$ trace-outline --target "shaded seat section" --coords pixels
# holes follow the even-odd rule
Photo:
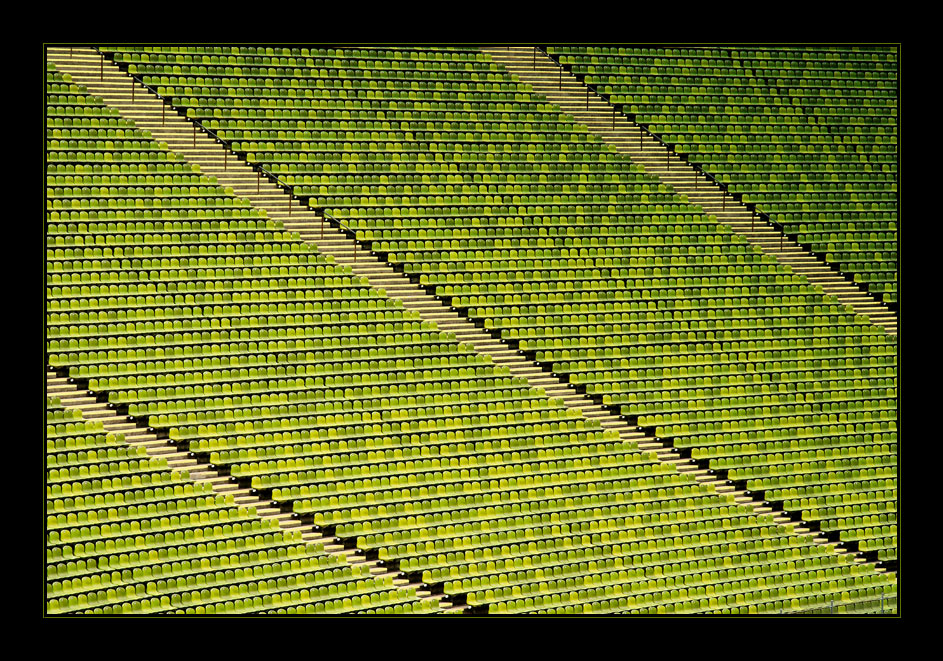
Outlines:
[[[699,48],[550,46],[547,51],[623,110],[742,197],[785,227],[786,233],[867,288],[874,296],[897,309],[897,229],[898,67],[896,47],[707,47]]]

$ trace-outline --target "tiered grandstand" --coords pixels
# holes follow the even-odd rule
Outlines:
[[[46,57],[46,612],[51,615],[102,614],[897,614],[897,316],[897,47],[197,46],[47,46]]]
[[[896,309],[897,297],[897,55],[893,48],[838,49],[806,47],[676,48],[566,47],[547,49],[557,59],[666,142],[728,186],[729,190],[781,223],[785,232]]]

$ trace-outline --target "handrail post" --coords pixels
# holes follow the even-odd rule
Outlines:
[[[353,238],[354,244],[354,258],[353,260],[356,265],[357,253],[357,244],[356,235],[354,235],[354,240]]]
[[[196,145],[196,137],[197,131],[196,124],[194,121],[193,126],[193,146],[195,149]]]
[[[292,206],[292,195],[293,194],[289,193],[288,204],[288,214],[289,218],[291,216]]]
[[[563,66],[558,63],[558,89],[562,91],[562,67]]]
[[[162,102],[162,126],[166,125],[165,124],[165,117],[166,103],[161,98]]]
[[[536,64],[537,50],[537,46],[534,46],[533,61],[533,70],[536,70]]]
[[[257,169],[257,194],[260,193],[261,172],[260,168],[258,171]]]
[[[784,228],[782,225],[780,228],[780,248],[781,252],[783,250],[784,232]]]
[[[670,171],[670,149],[669,147],[666,151],[666,156],[667,170]]]
[[[324,228],[325,214],[323,211],[321,215],[321,220],[320,237],[323,241],[324,235]]]
[[[228,170],[228,149],[225,144],[224,147],[224,171]]]
[[[135,99],[135,82],[132,76],[131,80],[132,84],[132,103],[134,103]]]
[[[104,58],[103,53],[100,53],[100,81],[103,81],[103,62]]]
[[[643,148],[643,136],[644,132],[642,127],[643,126],[639,125],[640,133],[640,138],[639,147],[641,151]]]
[[[587,112],[589,110],[589,106],[590,90],[588,85],[587,84],[586,91],[586,108]]]
[[[722,210],[726,211],[725,210],[726,202],[726,196],[727,194],[726,190],[722,189]]]
[[[755,228],[756,211],[754,206],[754,208],[751,217],[751,230],[752,232]]]
[[[612,107],[613,114],[612,112],[612,129],[615,130],[616,116],[616,109],[614,104]]]

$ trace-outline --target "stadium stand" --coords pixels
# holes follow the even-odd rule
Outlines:
[[[646,173],[651,174],[683,196],[791,269],[795,273],[803,275],[812,283],[892,334],[897,333],[897,314],[861,287],[851,282],[832,265],[825,263],[824,258],[809,251],[782,232],[780,227],[752,205],[728,193],[727,189],[690,162],[687,155],[677,153],[638,123],[630,120],[612,104],[597,95],[596,91],[549,57],[538,47],[492,47],[483,49],[536,92],[557,105],[633,162],[644,166]]]
[[[48,160],[51,363],[200,457],[309,521],[481,612],[780,612],[837,603],[850,612],[881,597],[896,605],[896,577],[804,536],[630,443],[428,324],[342,265],[330,262],[268,218],[54,72],[50,72]],[[249,163],[260,163],[453,304],[603,401],[757,490],[865,552],[890,560],[896,547],[896,436],[895,425],[896,345],[893,339],[750,247],[512,80],[483,53],[469,49],[347,49],[356,51],[185,48],[107,50],[188,114],[219,133]],[[433,608],[407,590],[409,609]]]
[[[216,493],[209,482],[191,480],[187,472],[173,469],[163,457],[151,457],[145,448],[128,444],[122,435],[106,432],[102,422],[85,418],[81,411],[49,398],[46,405],[47,519],[47,612],[51,614],[190,614],[291,613],[329,614],[346,613],[420,613],[434,611],[438,600],[417,599],[414,588],[396,587],[393,575],[372,576],[366,564],[349,565],[342,553],[326,553],[322,545],[304,542],[300,531],[290,533],[257,516],[254,507],[237,506],[232,496]]]
[[[697,48],[561,46],[547,48],[550,53],[675,148],[784,226],[786,232],[897,309],[897,48],[877,47],[719,47]]]

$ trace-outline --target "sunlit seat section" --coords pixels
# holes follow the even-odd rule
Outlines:
[[[374,577],[366,565],[350,565],[342,554],[328,554],[320,544],[305,543],[299,532],[282,532],[274,520],[261,520],[252,507],[237,506],[231,496],[216,494],[208,483],[193,482],[186,472],[169,469],[166,459],[150,458],[144,448],[130,446],[121,436],[105,432],[100,421],[85,420],[78,410],[63,408],[55,400],[46,400],[46,600],[48,614],[226,614],[267,613],[334,614],[358,612],[417,613],[433,611],[436,603],[416,598],[415,589],[395,586],[391,577]]]

